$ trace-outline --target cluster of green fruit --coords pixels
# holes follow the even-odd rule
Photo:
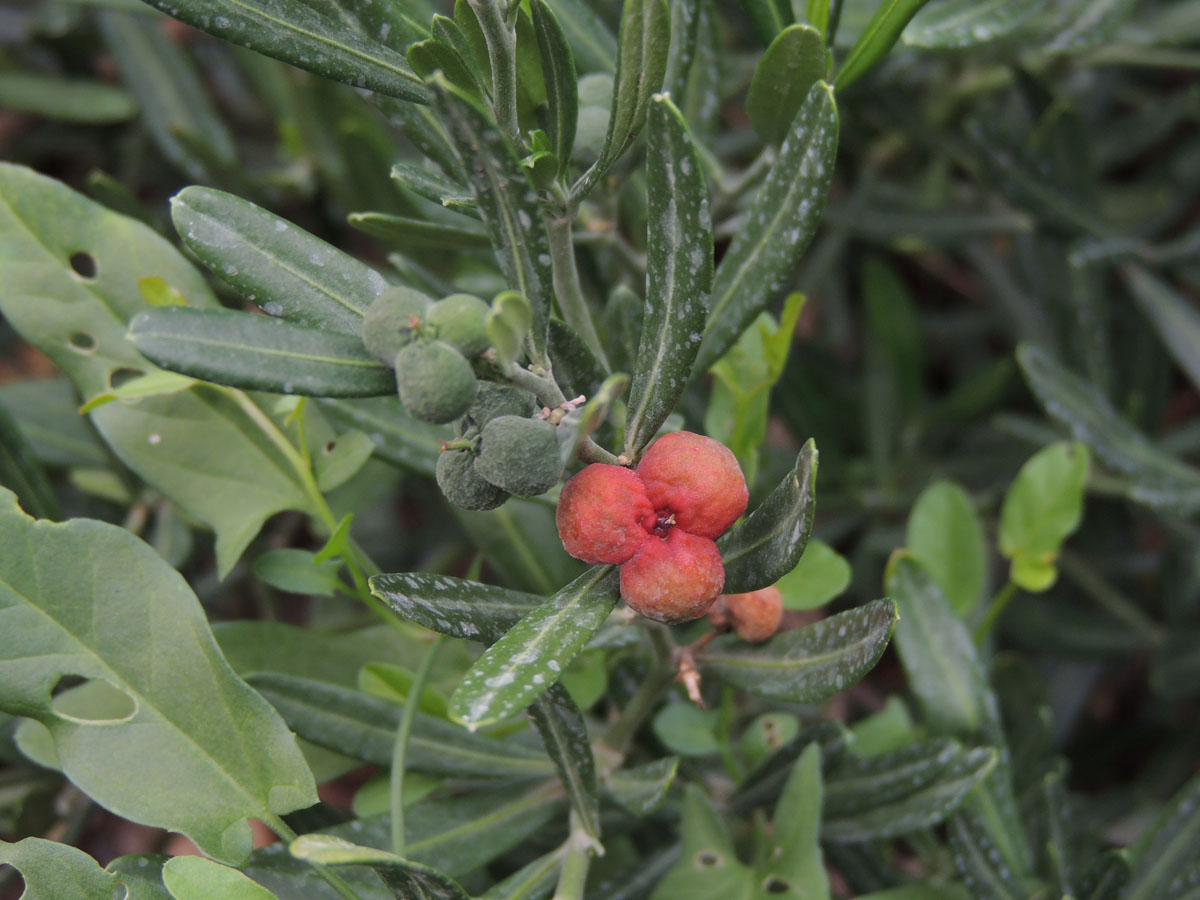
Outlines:
[[[413,417],[432,423],[454,423],[458,439],[438,457],[437,483],[449,501],[463,508],[478,510],[495,509],[511,496],[530,497],[545,493],[559,481],[563,472],[556,426],[535,416],[537,404],[532,392],[487,378],[499,373],[485,356],[491,344],[485,325],[490,306],[478,297],[460,292],[436,301],[410,288],[394,287],[377,297],[364,318],[362,338],[369,352],[394,367],[400,400]]]

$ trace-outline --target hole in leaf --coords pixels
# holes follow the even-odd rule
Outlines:
[[[111,388],[115,390],[136,378],[142,377],[145,373],[142,370],[130,367],[120,367],[112,371],[109,376],[109,383]]]
[[[702,850],[695,855],[694,861],[697,868],[706,869],[717,868],[723,866],[723,857],[714,851],[710,850]]]
[[[113,723],[131,719],[137,711],[137,704],[129,695],[105,681],[89,679],[72,674],[61,676],[51,692],[51,707],[56,714],[67,720],[88,723]]]
[[[95,351],[97,347],[97,342],[94,336],[88,332],[78,331],[71,334],[68,338],[68,345],[74,350],[81,353],[89,354]]]
[[[70,256],[69,263],[73,271],[81,278],[85,280],[94,280],[98,272],[98,268],[96,260],[90,253],[84,252],[78,252]]]
[[[763,888],[766,893],[771,894],[780,894],[788,892],[790,888],[790,884],[785,880],[777,876],[772,875],[765,879],[763,883]]]
[[[332,453],[336,445],[336,441],[332,440],[326,443],[323,447],[323,452],[327,455]]]

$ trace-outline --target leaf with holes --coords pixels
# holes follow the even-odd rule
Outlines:
[[[394,371],[370,355],[359,338],[281,320],[230,310],[200,310],[174,306],[140,312],[130,323],[128,335],[142,353],[163,367],[205,381],[233,387],[276,393],[326,397],[357,397],[389,395],[396,391]]]
[[[112,900],[113,896],[127,897],[131,900],[147,900],[151,896],[103,869],[87,854],[73,847],[35,837],[30,837],[11,844],[0,839],[0,863],[10,866],[23,876],[25,889],[21,896],[22,900]]]
[[[467,674],[451,699],[451,717],[473,729],[502,721],[527,706],[544,693],[581,650],[607,617],[618,600],[617,571],[611,566],[592,567],[527,615],[481,657]]]
[[[780,633],[763,645],[749,645],[732,637],[714,642],[695,657],[703,674],[712,676],[756,694],[793,703],[818,703],[853,685],[872,669],[886,647],[897,621],[896,604],[884,599],[835,615],[803,628]]]
[[[451,577],[422,573],[397,573],[372,576],[369,581],[371,592],[386,603],[399,615],[434,631],[456,637],[490,643],[497,641],[522,618],[540,604],[544,598],[535,595]]]
[[[645,446],[652,441],[687,385],[703,331],[713,270],[713,234],[706,177],[695,143],[678,109],[666,95],[659,94],[650,99],[648,120],[647,213],[651,226],[647,240],[647,284],[644,323],[629,400],[626,427],[626,454],[636,460]]]
[[[128,819],[185,833],[208,855],[234,863],[244,862],[252,848],[248,817],[265,820],[316,803],[315,784],[289,730],[266,702],[234,674],[213,639],[202,609],[183,579],[149,547],[121,528],[88,519],[57,526],[32,520],[19,510],[11,493],[0,493],[0,543],[21,552],[6,554],[0,579],[0,616],[7,621],[0,633],[0,675],[6,687],[0,709],[37,719],[49,730],[63,773],[99,803]],[[70,703],[70,691],[55,699],[51,692],[64,676],[78,676],[105,695],[105,718],[98,720]]]

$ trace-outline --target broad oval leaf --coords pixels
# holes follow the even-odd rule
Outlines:
[[[317,865],[332,866],[365,865],[374,868],[388,887],[399,897],[415,897],[421,900],[470,900],[465,891],[450,877],[427,866],[412,862],[387,851],[362,846],[332,835],[308,834],[295,839],[288,847],[293,856]]]
[[[752,646],[733,638],[714,643],[697,655],[697,662],[705,675],[711,675],[756,694],[793,703],[819,703],[857,682],[875,665],[888,643],[897,619],[896,604],[884,598],[820,621],[807,627],[778,634],[765,644]]]
[[[1145,435],[1135,429],[1088,383],[1062,366],[1042,349],[1033,345],[1022,345],[1017,352],[1017,357],[1030,388],[1051,417],[1063,424],[1108,466],[1128,477],[1127,493],[1130,498],[1153,508],[1188,514],[1200,508],[1200,471],[1181,462],[1159,448]]]
[[[849,562],[827,544],[819,540],[810,540],[796,567],[780,579],[776,584],[782,595],[785,610],[806,610],[819,608],[842,593],[851,582],[852,572]]]
[[[618,600],[617,572],[612,566],[598,566],[588,570],[527,615],[481,657],[467,674],[451,699],[451,716],[471,729],[501,721],[526,707],[545,692],[580,651],[604,621]]]
[[[163,884],[176,900],[207,900],[218,896],[224,900],[276,900],[276,895],[237,870],[202,857],[182,855],[169,859],[162,869]]]
[[[7,549],[0,578],[0,676],[6,686],[0,709],[37,719],[49,730],[62,771],[82,790],[120,816],[187,834],[207,855],[236,864],[245,861],[252,849],[248,817],[267,819],[317,802],[312,776],[285,724],[263,699],[233,672],[214,641],[202,608],[185,581],[148,546],[123,529],[93,520],[75,520],[62,526],[34,521],[19,510],[11,493],[0,490],[0,541]],[[124,699],[124,716],[100,721],[65,712],[51,700],[51,690],[66,675],[80,676]]]
[[[952,608],[960,615],[970,612],[978,602],[985,583],[987,552],[982,526],[969,497],[962,488],[951,482],[939,481],[923,491],[912,508],[907,525],[906,543],[909,550],[931,573]]]
[[[270,315],[357,336],[361,330],[362,319],[375,297],[387,289],[387,283],[377,271],[295,225],[246,200],[215,189],[193,186],[178,193],[171,200],[172,220],[185,245],[206,266]]]
[[[703,332],[713,271],[713,235],[707,182],[696,146],[679,111],[667,96],[659,93],[651,99],[648,120],[647,197],[649,228],[647,240],[647,287],[644,322],[626,420],[626,453],[634,460],[657,433],[687,385]]]
[[[359,338],[259,315],[229,310],[198,310],[178,306],[149,310],[138,315],[130,322],[129,337],[143,354],[165,368],[216,384],[275,393],[328,397],[362,397],[388,395],[395,391],[395,374],[368,353]]]
[[[144,0],[159,10],[213,35],[331,79],[403,99],[422,103],[428,101],[428,93],[401,54],[362,36],[357,28],[320,13],[309,4],[295,0]]]
[[[794,118],[815,83],[826,76],[829,59],[823,34],[811,25],[799,24],[789,26],[775,37],[755,69],[746,101],[746,110],[755,128],[765,141],[775,144],[781,143],[787,134]]]
[[[598,839],[600,834],[599,802],[595,760],[583,715],[564,686],[556,682],[528,708],[528,714],[540,734],[545,749],[557,768],[559,776],[582,826],[589,834]]]
[[[822,836],[828,840],[854,842],[894,837],[940,823],[958,808],[964,797],[995,767],[998,752],[991,748],[964,748],[955,740],[937,739],[910,745],[897,751],[863,760],[845,760],[826,776]]]
[[[878,7],[839,68],[835,82],[836,89],[843,90],[848,87],[886,56],[912,18],[929,0],[883,0]]]
[[[831,86],[819,81],[811,90],[793,121],[776,161],[745,215],[745,220],[715,272],[708,324],[693,375],[702,374],[723,356],[781,288],[815,234],[832,178],[838,142],[838,113]]]
[[[491,644],[498,640],[522,618],[543,602],[539,596],[452,577],[425,573],[396,573],[371,576],[369,581],[371,592],[385,602],[400,616],[443,634]]]
[[[557,15],[546,0],[532,0],[530,7],[545,79],[548,110],[547,132],[553,152],[558,162],[558,175],[563,175],[568,169],[576,132],[578,115],[578,78],[569,42]]]
[[[753,513],[718,541],[725,567],[725,593],[743,593],[770,586],[793,570],[800,561],[811,535],[815,510],[815,489],[818,455],[814,442],[810,439],[799,454],[794,468]]]
[[[118,877],[102,869],[95,860],[83,851],[65,844],[34,837],[30,837],[11,843],[0,840],[0,863],[10,866],[20,874],[24,882],[23,900],[57,900],[70,897],[74,900],[111,900],[115,892],[130,887],[118,881]],[[138,893],[129,891],[130,900],[142,900]]]

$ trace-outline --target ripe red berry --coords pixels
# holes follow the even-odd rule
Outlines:
[[[771,586],[755,591],[738,594],[721,595],[720,602],[724,608],[724,612],[738,634],[743,640],[756,643],[766,641],[778,631],[783,618],[783,603],[781,593],[777,587]]]

